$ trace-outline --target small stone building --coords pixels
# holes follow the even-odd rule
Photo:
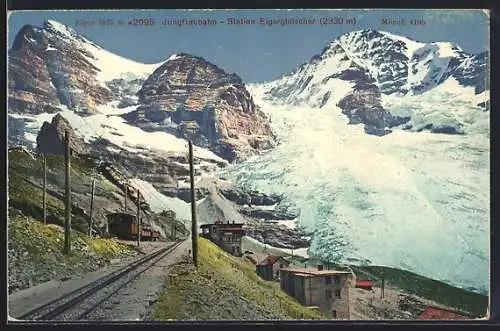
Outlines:
[[[322,266],[318,266],[319,271],[311,268],[284,268],[280,270],[280,283],[281,289],[305,306],[317,306],[323,312],[337,319],[350,319],[349,298],[349,288],[351,283],[352,273],[347,271],[327,270],[322,270]]]
[[[212,224],[205,224],[200,226],[202,231],[201,235],[206,238],[212,241],[227,252],[233,255],[238,256],[242,256],[241,240],[245,232],[243,228],[244,223],[232,223],[228,222],[226,223],[219,222]]]
[[[270,281],[275,280],[279,280],[280,274],[279,272],[281,269],[289,266],[290,262],[286,261],[283,257],[277,256],[268,256],[256,265],[256,272],[262,279]]]

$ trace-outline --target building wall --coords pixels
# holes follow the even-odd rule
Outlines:
[[[280,282],[282,289],[290,295],[294,297],[302,304],[308,306],[317,306],[327,315],[332,316],[335,309],[337,319],[350,319],[349,306],[349,297],[350,275],[339,275],[340,282],[337,285],[332,275],[332,281],[327,283],[324,275],[296,275],[290,272],[280,271]],[[340,298],[336,298],[336,290],[340,291]]]
[[[230,233],[232,234],[226,234],[222,233],[221,236],[222,238],[223,248],[228,252],[235,255],[241,255],[241,236],[238,234]]]
[[[238,256],[242,256],[241,242],[241,238],[243,234],[238,232],[224,232],[224,225],[211,224],[207,227],[203,227],[201,231],[203,237],[209,238],[211,240],[220,247],[227,252],[234,255]],[[231,227],[235,227],[232,223],[227,225]]]
[[[271,265],[256,265],[257,273],[261,278],[265,280],[271,281],[273,280],[272,267]]]
[[[278,280],[279,280],[280,276],[280,270],[282,265],[284,269],[285,268],[288,267],[290,263],[289,262],[282,259],[278,259],[274,265],[272,267],[272,274],[273,274],[272,278]]]

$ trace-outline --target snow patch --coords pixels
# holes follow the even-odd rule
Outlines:
[[[180,57],[178,54],[172,54],[167,60],[167,61],[174,60]]]
[[[165,210],[173,210],[176,214],[176,218],[183,220],[191,220],[191,209],[190,204],[183,201],[177,198],[168,197],[162,194],[150,183],[146,181],[137,178],[133,178],[130,182],[134,187],[140,191],[144,198],[150,206],[151,210],[156,213],[159,213]]]
[[[153,73],[154,70],[160,66],[163,62],[154,64],[145,64],[133,61],[134,60],[127,59],[105,50],[101,48],[97,48],[94,44],[83,43],[85,49],[91,53],[93,57],[86,57],[90,62],[100,70],[97,75],[97,79],[103,83],[114,79],[125,78],[131,73],[135,76],[146,77]]]

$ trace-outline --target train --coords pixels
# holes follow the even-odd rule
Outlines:
[[[122,212],[120,213],[113,213],[107,215],[108,221],[108,230],[111,235],[114,235],[121,239],[130,240],[137,240],[137,227],[136,216],[130,213]],[[160,232],[151,228],[146,225],[141,225],[141,234],[140,238],[144,241],[157,241],[160,237]]]
[[[150,241],[155,241],[159,239],[160,237],[160,232],[147,227],[142,226],[141,233],[141,240]],[[129,223],[128,239],[137,239],[137,224],[135,223],[131,223],[130,225]]]

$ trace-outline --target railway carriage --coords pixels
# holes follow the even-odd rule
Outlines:
[[[114,235],[121,239],[133,240],[137,239],[137,228],[136,215],[130,213],[123,212],[119,213],[113,213],[107,215],[109,227],[109,232]],[[143,225],[141,227],[141,240],[147,241],[151,241],[158,240],[160,236],[159,231],[152,230],[150,227]]]

